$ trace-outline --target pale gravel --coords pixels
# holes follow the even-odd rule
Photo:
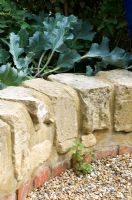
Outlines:
[[[127,154],[125,155],[120,155],[114,158],[105,159],[101,160],[94,161],[92,164],[94,169],[92,173],[84,175],[80,173],[77,176],[72,169],[68,170],[64,173],[59,176],[52,179],[43,185],[40,189],[36,189],[29,194],[27,200],[132,200],[132,155]]]

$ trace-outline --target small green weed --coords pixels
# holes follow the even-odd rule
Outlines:
[[[87,173],[91,173],[91,172],[93,169],[91,164],[87,163],[84,159],[85,154],[84,153],[84,146],[78,139],[73,146],[71,150],[72,154],[72,166],[74,171],[77,172],[81,172],[85,174]],[[90,152],[89,154],[91,154]],[[93,157],[93,154],[92,155]]]

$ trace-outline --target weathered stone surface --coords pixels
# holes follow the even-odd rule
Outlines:
[[[54,126],[50,125],[49,126],[45,124],[41,123],[40,123],[34,127],[37,128],[32,136],[32,146],[30,156],[30,168],[31,172],[50,157],[50,152],[51,154],[52,147],[54,140],[55,133],[54,132]]]
[[[13,151],[12,149],[13,155],[12,154],[14,166],[15,179],[16,178],[18,182],[19,181],[26,175],[27,175],[30,169],[29,157],[30,151],[30,140],[33,133],[33,125],[30,117],[26,109],[25,110],[25,106],[19,103],[13,102],[4,101],[0,100],[0,119],[1,119],[7,123],[9,126],[10,124],[11,131],[12,145]]]
[[[132,72],[131,72],[124,70],[111,70],[113,71],[104,72],[100,72],[96,75],[100,78],[105,79],[111,82],[115,87],[115,94],[114,111],[114,127],[116,131],[118,131],[131,132],[132,130]]]
[[[95,145],[96,145],[96,136],[95,138],[94,134],[89,134],[87,135],[82,135],[81,140],[82,138],[82,144],[85,146],[83,147],[89,148],[87,147],[91,147]]]
[[[58,74],[56,75],[51,75],[49,76],[49,80],[56,81],[63,83],[72,87],[78,91],[80,97],[81,103],[82,123],[82,127],[84,134],[88,134],[92,132],[97,130],[108,129],[110,128],[111,124],[110,106],[111,94],[112,89],[111,85],[94,77],[87,77],[82,75],[66,74]]]
[[[32,145],[32,146],[40,143],[46,139],[48,138],[52,140],[50,141],[53,141],[54,133],[54,128],[52,116],[52,111],[50,99],[45,95],[43,95],[40,93],[31,89],[26,88],[22,87],[9,87],[5,89],[0,91],[0,99],[4,99],[10,101],[20,102],[24,104],[26,107],[31,117],[34,124],[34,134],[33,134],[30,142]]]
[[[43,104],[47,106],[48,112],[46,115],[45,120],[43,121],[44,123],[49,125],[54,123],[53,116],[53,108],[52,103],[49,97],[46,95],[42,93],[31,88],[26,88],[24,89],[28,90],[31,95],[35,98],[41,101],[42,103],[43,101]]]
[[[80,103],[80,99],[78,93],[75,91],[77,90],[75,90],[71,87],[62,83],[56,82],[56,86],[60,87],[60,86],[70,95],[71,99],[72,100],[75,107],[77,111],[77,118],[79,130],[79,135],[81,132],[80,128],[81,126],[80,127],[81,120],[81,116]]]
[[[35,130],[33,134],[32,135],[31,141],[32,147],[35,145],[36,145],[43,142],[43,141],[48,140],[53,144],[54,139],[55,135],[55,129],[54,124],[47,125],[42,123],[38,123],[40,124],[37,124],[34,126]]]
[[[9,125],[4,122],[1,119],[0,122],[0,198],[1,200],[2,196],[5,196],[11,193],[15,190],[16,184],[14,176],[14,172],[12,160],[12,149],[11,138],[11,134]]]
[[[45,121],[44,122],[40,121],[39,123],[35,122],[37,123],[34,122],[34,126],[35,132],[32,138],[32,145],[35,145],[43,142],[43,141],[48,139],[52,144],[55,136],[55,124],[53,118],[53,108],[51,100],[48,97],[48,96],[33,89],[25,88],[25,89],[30,91],[30,92],[33,96],[34,97],[38,99],[46,104],[48,108],[48,114]]]
[[[0,91],[0,99],[9,100],[10,100],[23,103],[27,108],[30,114],[33,119],[35,118],[38,121],[46,122],[44,121],[46,121],[48,116],[49,116],[49,112],[47,104],[43,101],[42,101],[37,98],[35,98],[30,90],[22,87],[9,87],[5,89]]]
[[[62,152],[64,147],[65,150],[69,150],[65,148],[65,141],[75,138],[78,136],[78,116],[75,102],[74,102],[72,97],[71,94],[69,94],[62,85],[63,84],[54,83],[41,79],[33,79],[35,80],[26,81],[23,83],[24,87],[26,87],[34,89],[48,96],[50,99],[52,103],[53,107],[53,113],[56,126],[56,142],[57,146],[58,144],[63,142],[64,144],[64,146],[62,146]],[[59,151],[61,152],[60,148]],[[71,89],[72,90],[70,87],[69,90]],[[72,146],[72,141],[71,144]]]
[[[132,132],[130,133],[125,134],[124,131],[123,133],[119,133],[105,134],[104,133],[96,134],[95,135],[97,142],[96,146],[95,146],[97,151],[98,150],[100,149],[101,150],[110,149],[111,147],[118,146],[116,147],[123,146],[132,146]]]
[[[51,153],[52,148],[52,144],[51,141],[47,140],[45,140],[45,141],[41,143],[34,146],[31,151],[30,158],[31,169],[33,170],[34,169],[37,167],[49,158]]]
[[[63,142],[61,142],[57,143],[57,149],[60,154],[64,154],[65,153],[69,150],[70,150],[70,149],[74,144],[76,140],[76,138],[72,139],[70,139]]]
[[[49,158],[48,161],[49,166],[52,166],[57,163],[59,159],[59,155],[56,149],[56,146],[52,146],[52,153],[51,153]]]

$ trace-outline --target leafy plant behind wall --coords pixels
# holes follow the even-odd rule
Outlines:
[[[39,13],[40,11],[56,13],[56,12],[60,12],[67,16],[71,14],[73,14],[78,17],[84,19],[88,19],[91,24],[93,24],[98,36],[98,38],[100,38],[104,35],[105,35],[110,38],[111,42],[111,46],[113,49],[113,47],[118,45],[126,49],[130,49],[130,38],[128,33],[126,20],[124,14],[123,4],[123,0],[91,0],[85,1],[87,0],[69,0],[71,1],[65,0],[48,0],[50,1],[44,0],[13,0],[19,6],[35,13]],[[126,33],[127,35],[129,37],[126,37]]]
[[[95,34],[91,25],[86,21],[79,20],[78,18],[73,15],[67,16],[62,15],[58,13],[53,17],[44,17],[43,23],[36,23],[31,26],[32,32],[25,29],[21,29],[18,33],[10,33],[10,39],[7,43],[9,50],[9,54],[6,50],[2,49],[0,58],[1,64],[5,65],[0,68],[0,73],[2,74],[4,68],[4,73],[6,73],[6,78],[1,79],[2,86],[12,84],[16,85],[26,78],[29,77],[45,77],[50,74],[53,73],[67,72],[73,69],[76,70],[76,64],[81,65],[81,61],[85,61],[85,70],[87,75],[93,75],[100,70],[107,70],[111,66],[114,68],[120,68],[131,69],[132,59],[132,55],[117,47],[111,51],[109,49],[109,41],[107,37],[103,37],[101,44],[96,43],[92,43],[94,38]],[[8,62],[8,58],[14,62],[11,64],[6,64]],[[83,41],[88,42],[84,49]],[[9,83],[10,78],[13,77]]]

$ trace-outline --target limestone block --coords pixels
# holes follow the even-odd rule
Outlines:
[[[31,116],[33,120],[36,124],[36,121],[42,121],[44,122],[48,120],[49,122],[49,114],[48,101],[46,96],[45,100],[43,97],[43,101],[38,98],[35,97],[30,90],[22,87],[9,87],[5,89],[0,91],[0,99],[9,100],[10,100],[23,103],[27,108],[27,109]]]
[[[60,82],[70,86],[76,90],[77,90],[80,97],[81,103],[82,124],[82,127],[84,134],[88,134],[92,132],[97,130],[108,129],[110,128],[111,124],[110,105],[112,88],[111,85],[94,77],[87,77],[82,75],[68,74],[59,74],[55,75],[50,75],[49,78],[50,80]]]
[[[39,123],[39,124],[34,125],[34,129],[35,129],[34,133],[32,135],[31,142],[32,146],[31,144],[32,148],[33,146],[43,142],[43,141],[48,140],[53,144],[55,135],[55,129],[54,124],[52,124],[48,125],[43,123]]]
[[[36,145],[31,149],[30,160],[31,166],[31,170],[35,169],[37,167],[49,158],[51,153],[52,148],[52,144],[50,140],[45,140],[45,141]]]
[[[35,130],[30,141],[30,142],[32,145],[32,146],[40,143],[49,137],[49,139],[54,140],[52,139],[54,136],[54,129],[52,113],[52,108],[50,99],[45,95],[43,95],[40,93],[31,89],[26,88],[22,87],[9,87],[5,89],[0,91],[0,99],[3,99],[12,101],[19,102],[23,103],[26,107],[31,117],[34,124],[34,130]]]
[[[1,200],[2,196],[5,196],[15,191],[16,184],[14,176],[14,171],[13,167],[12,158],[11,138],[11,134],[9,125],[4,122],[1,119],[0,122],[0,198]]]
[[[56,130],[56,144],[58,147],[58,144],[63,142],[65,146],[65,141],[75,138],[78,136],[78,115],[76,107],[75,101],[73,101],[73,98],[70,93],[66,91],[66,89],[61,85],[63,84],[54,83],[41,79],[35,79],[33,80],[26,81],[23,83],[24,87],[26,87],[31,88],[40,92],[48,96],[50,99],[52,103],[53,109],[53,113],[55,122]],[[67,151],[69,150],[63,146],[62,145],[62,149],[59,148],[59,152],[63,151],[63,147],[64,148],[66,152]],[[69,87],[69,90],[73,90]],[[71,144],[72,146],[72,141]]]
[[[20,103],[5,101],[0,100],[0,119],[1,119],[7,123],[9,125],[10,125],[11,130],[12,146],[13,150],[12,148],[13,156],[12,154],[13,159],[15,176],[17,180],[18,181],[22,180],[23,177],[28,174],[28,172],[30,169],[29,157],[30,149],[30,140],[32,136],[33,132],[33,125],[30,117],[24,105],[20,104]]]
[[[52,153],[51,153],[49,158],[48,159],[48,165],[51,166],[55,165],[59,160],[60,155],[59,155],[57,151],[56,146],[52,146]]]
[[[124,70],[111,70],[113,71],[104,72],[100,72],[96,75],[100,78],[105,79],[109,81],[113,84],[115,88],[115,92],[114,113],[114,127],[116,131],[118,131],[131,132],[132,130],[132,72],[131,72]]]
[[[70,150],[70,149],[74,144],[76,140],[76,138],[72,138],[74,139],[66,140],[67,141],[57,143],[57,149],[59,153],[64,154],[66,151],[67,153],[67,149]]]
[[[48,110],[48,114],[46,116],[46,120],[44,122],[40,121],[39,122],[35,121],[37,122],[34,121],[34,127],[35,131],[33,136],[32,137],[32,146],[43,142],[43,141],[48,139],[49,140],[50,140],[52,144],[55,136],[55,126],[53,118],[53,107],[51,101],[46,95],[34,90],[30,88],[30,89],[28,88],[24,88],[27,90],[36,98],[43,102],[43,103],[47,105]]]
[[[94,134],[89,134],[87,135],[82,135],[81,140],[82,138],[82,144],[85,146],[83,147],[89,148],[87,147],[91,147],[95,145],[96,145],[96,136],[95,138]]]

